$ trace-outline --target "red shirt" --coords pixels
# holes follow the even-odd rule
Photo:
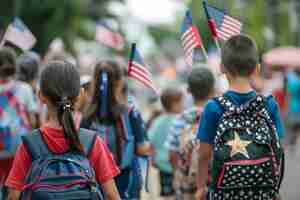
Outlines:
[[[108,149],[108,147],[102,141],[98,135],[88,158],[91,164],[95,171],[97,181],[100,183],[104,183],[109,180],[112,179],[119,174],[119,170],[114,160],[112,155]],[[14,189],[21,190],[25,184],[25,178],[31,166],[32,161],[30,155],[26,149],[25,145],[21,144],[18,149],[14,161],[13,166],[6,181],[5,185],[9,187]],[[65,137],[62,129],[58,129],[46,127],[43,127],[41,130],[43,138],[52,152],[57,153],[62,153],[66,152],[69,148],[69,144]]]

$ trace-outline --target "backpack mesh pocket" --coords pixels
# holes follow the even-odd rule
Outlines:
[[[218,189],[235,189],[239,188],[272,187],[275,185],[274,178],[274,173],[272,161],[269,157],[266,157],[261,159],[255,160],[240,160],[236,161],[226,162],[222,168],[220,176],[218,180]]]

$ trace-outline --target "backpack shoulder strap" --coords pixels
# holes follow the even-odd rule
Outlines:
[[[259,94],[257,95],[248,101],[244,106],[245,107],[251,107],[251,109],[253,109],[258,112],[259,112],[264,108],[266,107],[267,98],[264,96]]]
[[[123,128],[125,138],[127,141],[133,138],[133,126],[132,128],[133,122],[132,115],[134,115],[133,111],[134,113],[135,111],[133,107],[130,107],[128,111],[124,113],[120,116],[120,123],[122,126],[122,130]]]
[[[85,155],[88,156],[90,153],[95,143],[97,135],[96,132],[89,130],[81,128],[79,134],[80,141],[83,146]]]
[[[32,160],[35,160],[42,156],[49,155],[53,153],[49,150],[47,145],[43,140],[41,133],[39,129],[36,129],[31,133],[24,136],[22,136],[22,140],[24,145],[25,145],[31,156]]]
[[[224,95],[223,96],[215,97],[214,100],[218,102],[222,107],[225,111],[229,112],[233,112],[236,111],[237,107],[229,98]]]

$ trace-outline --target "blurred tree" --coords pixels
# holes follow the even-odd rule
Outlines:
[[[8,24],[12,21],[13,17],[13,16],[15,13],[15,5],[16,1],[14,0],[2,0],[0,10],[0,38],[1,40],[3,36],[6,28]]]
[[[95,36],[93,30],[86,28],[91,24],[95,25],[95,21],[104,16],[111,16],[106,8],[106,4],[111,0],[25,0],[1,0],[1,5],[0,9],[1,17],[1,21],[3,21],[4,26],[7,26],[12,20],[14,16],[19,16],[35,35],[38,41],[34,49],[44,55],[51,41],[57,37],[61,37],[66,45],[66,48],[74,54],[74,41],[78,36],[87,39],[91,39]]]

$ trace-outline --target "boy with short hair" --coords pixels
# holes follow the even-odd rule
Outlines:
[[[238,35],[230,38],[225,44],[222,50],[221,61],[222,72],[226,75],[229,82],[229,89],[223,96],[209,100],[203,111],[197,137],[200,141],[200,147],[199,151],[200,157],[199,162],[197,199],[202,200],[206,195],[206,181],[208,174],[208,164],[212,159],[211,175],[212,180],[208,189],[208,195],[209,199],[220,199],[224,200],[235,199],[243,200],[252,199],[261,199],[272,200],[277,196],[282,176],[282,160],[283,152],[278,138],[283,137],[283,130],[277,103],[274,98],[270,96],[266,98],[258,95],[251,87],[250,82],[253,75],[258,72],[260,67],[257,48],[255,43],[250,37],[243,35]]]
[[[209,98],[214,95],[215,81],[213,73],[207,68],[202,68],[194,68],[190,73],[187,80],[188,86],[187,90],[192,95],[194,102],[194,106],[184,111],[174,122],[165,144],[169,151],[170,159],[174,169],[174,184],[176,192],[176,199],[181,200],[194,200],[194,195],[197,189],[196,184],[196,177],[198,157],[197,148],[199,148],[199,143],[196,137],[196,133],[203,108]]]
[[[164,145],[164,143],[170,131],[171,126],[177,115],[182,112],[183,104],[183,95],[182,91],[176,88],[167,88],[162,92],[161,97],[161,102],[165,112],[155,119],[150,128],[148,133],[150,141],[154,148],[155,153],[154,156],[154,165],[159,169],[160,183],[161,190],[160,194],[163,199],[170,199],[174,194],[173,185],[172,187],[173,177],[173,170],[170,162],[169,161],[169,153],[167,149]]]

